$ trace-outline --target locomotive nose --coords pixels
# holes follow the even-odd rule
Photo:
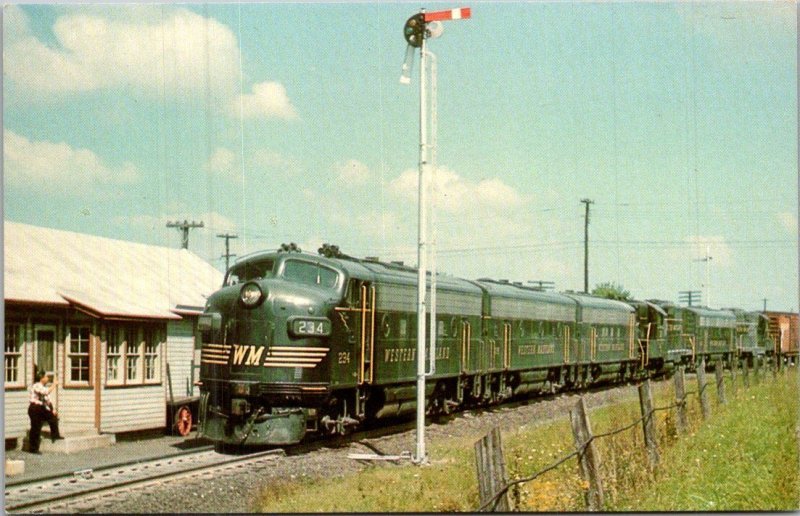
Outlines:
[[[228,366],[224,376],[263,382],[297,381],[306,378],[310,381],[322,381],[318,377],[323,368],[317,368],[328,356],[327,340],[332,330],[332,322],[326,315],[326,304],[329,300],[310,289],[305,291],[296,285],[287,285],[279,280],[263,279],[229,287],[211,297],[204,314],[200,316],[199,324],[204,343],[201,363],[211,366]]]

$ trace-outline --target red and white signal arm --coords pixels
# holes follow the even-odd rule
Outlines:
[[[471,8],[467,7],[460,8],[442,11],[428,12],[424,13],[424,22],[458,20],[471,18]]]

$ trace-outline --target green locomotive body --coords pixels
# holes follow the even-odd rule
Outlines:
[[[686,307],[681,309],[682,313],[682,326],[684,334],[688,339],[692,350],[691,364],[697,367],[704,359],[708,366],[717,360],[721,360],[728,365],[738,358],[735,335],[736,329],[736,316],[729,310],[718,310],[701,307]]]
[[[417,347],[417,270],[400,264],[345,256],[332,246],[324,246],[316,256],[285,246],[278,252],[261,252],[241,258],[228,270],[223,288],[210,296],[199,323],[202,334],[200,432],[217,443],[285,445],[300,442],[307,433],[342,434],[363,423],[413,413],[416,409]],[[485,279],[473,281],[437,275],[436,323],[436,348],[424,350],[430,373],[426,378],[427,414],[446,414],[455,408],[498,403],[509,398],[665,373],[684,355],[670,338],[668,311],[645,301],[641,306],[584,295],[545,292],[513,283]],[[430,310],[424,323],[430,327]],[[710,347],[716,335],[710,334]]]

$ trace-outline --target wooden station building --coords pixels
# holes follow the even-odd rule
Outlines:
[[[206,296],[221,286],[222,273],[190,251],[137,243],[5,221],[4,226],[4,433],[7,446],[19,446],[28,429],[28,391],[38,368],[52,372],[59,383],[51,396],[59,413],[63,435],[73,433],[112,434],[165,427],[170,385],[176,397],[197,394],[192,379],[196,377],[193,365],[199,365],[199,343],[196,328],[197,315],[203,310]]]

